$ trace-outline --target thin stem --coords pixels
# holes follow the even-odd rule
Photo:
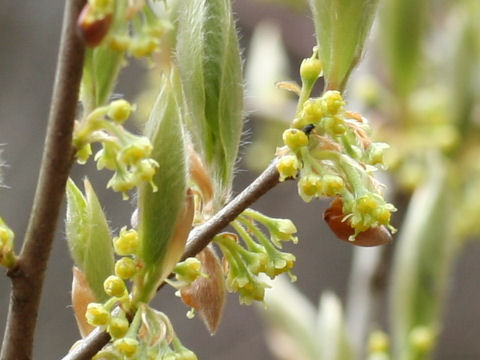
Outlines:
[[[33,341],[44,278],[64,194],[65,186],[73,161],[72,134],[80,84],[85,47],[76,32],[76,20],[86,0],[70,0],[66,2],[60,47],[43,157],[33,205],[22,249],[16,267],[7,272],[12,282],[9,311],[0,359],[5,360],[26,360],[32,358]]]
[[[267,192],[279,183],[279,174],[273,161],[257,179],[256,179],[246,188],[208,221],[192,230],[188,238],[186,249],[181,260],[194,256],[204,249],[213,239],[215,235],[224,229],[231,222],[247,208]],[[61,360],[88,360],[104,346],[107,344],[110,339],[107,333],[96,330],[81,342],[81,345],[75,348]]]

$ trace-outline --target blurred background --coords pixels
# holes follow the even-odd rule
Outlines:
[[[19,1],[1,0],[0,5],[0,138],[5,186],[0,193],[0,214],[16,233],[16,245],[18,250],[27,223],[40,161],[54,75],[64,1],[29,0]],[[292,219],[299,230],[299,245],[287,248],[298,256],[294,271],[298,278],[295,285],[316,305],[323,290],[333,290],[342,300],[346,297],[353,246],[336,240],[323,222],[322,213],[329,204],[325,201],[315,201],[309,204],[303,203],[298,196],[295,184],[286,182],[274,189],[255,204],[254,208],[274,217],[287,217]],[[210,336],[199,319],[188,320],[185,315],[188,310],[174,295],[174,290],[166,288],[159,293],[155,302],[156,307],[169,315],[183,343],[198,354],[199,359],[274,359],[265,345],[263,322],[256,307],[240,306],[236,295],[229,295],[223,319],[216,335]],[[470,242],[462,248],[449,280],[449,293],[435,359],[480,359],[480,305],[480,283],[477,278],[480,271],[480,247],[478,242]],[[60,359],[79,337],[70,304],[70,294],[72,261],[69,257],[61,219],[47,275],[39,317],[34,356],[38,359]],[[312,20],[298,1],[296,11],[279,4],[257,0],[236,0],[235,8],[242,45],[246,59],[252,53],[249,47],[256,25],[267,20],[281,31],[272,33],[272,43],[280,34],[285,50],[285,77],[273,80],[298,80],[297,70],[302,58],[310,56],[314,41]],[[253,96],[247,95],[248,111],[242,156],[235,181],[235,193],[240,191],[259,173],[247,169],[262,166],[250,159],[275,151],[275,141],[269,143],[270,148],[256,148],[253,157],[249,146],[258,146],[254,141],[257,135],[267,136],[278,133],[277,124],[267,128],[255,111]],[[114,231],[128,222],[134,205],[122,201],[120,195],[103,189],[110,174],[95,171],[94,164],[90,163],[85,166],[74,165],[73,176],[76,180],[88,175],[95,187]],[[125,94],[127,99],[134,99],[142,84],[140,80],[145,73],[146,65],[132,60],[130,67],[123,71],[117,92]],[[4,326],[8,306],[9,282],[5,276],[0,276],[0,329]],[[388,326],[386,316],[380,315],[375,320],[383,327]],[[367,53],[365,62],[371,66],[375,50]],[[400,203],[399,210],[393,223],[399,224],[403,213]],[[381,302],[377,309],[381,315],[385,311],[385,302]],[[351,108],[357,103],[352,93]]]

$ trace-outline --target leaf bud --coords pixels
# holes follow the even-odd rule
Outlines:
[[[91,5],[87,3],[83,8],[79,16],[77,23],[77,28],[86,45],[89,47],[95,47],[99,45],[105,37],[110,27],[112,19],[112,13],[106,13],[99,17],[95,15]]]
[[[324,219],[334,234],[341,240],[349,243],[355,245],[368,247],[386,244],[392,242],[392,237],[388,230],[384,226],[366,227],[364,231],[359,232],[355,237],[353,237],[357,229],[352,223],[355,217],[355,215],[348,219],[344,219],[346,215],[343,211],[343,201],[340,197],[336,197],[331,203],[329,208],[324,213]]]

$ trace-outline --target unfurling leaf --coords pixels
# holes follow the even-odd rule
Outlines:
[[[145,304],[142,304],[138,311],[141,311],[141,326],[139,332],[140,338],[149,346],[154,346],[161,342],[166,342],[167,344],[171,342],[174,335],[174,331],[171,323],[168,317],[163,313],[152,308]]]
[[[114,258],[110,230],[101,206],[95,193],[89,181],[85,180],[84,184],[86,195],[85,198],[81,192],[75,185],[70,178],[66,188],[67,196],[66,233],[69,247],[71,255],[76,265],[86,277],[89,286],[99,301],[104,301],[108,298],[103,289],[103,282],[110,275],[114,273]]]
[[[76,322],[82,338],[86,337],[94,328],[94,327],[87,322],[85,315],[87,308],[88,304],[97,301],[97,299],[90,288],[86,278],[84,274],[80,270],[80,269],[74,266],[73,269],[72,294],[72,304],[74,311]]]
[[[182,254],[188,233],[192,225],[194,209],[192,196],[187,195],[187,176],[186,153],[179,97],[178,84],[165,76],[163,85],[146,126],[146,133],[153,145],[152,158],[159,163],[159,167],[152,179],[158,191],[153,190],[149,184],[142,185],[139,190],[138,209],[138,232],[141,244],[139,257],[144,266],[138,289],[137,298],[141,301],[148,302],[155,293],[157,287],[172,270]]]
[[[335,294],[326,291],[321,297],[319,307],[319,311],[317,323],[317,335],[320,342],[319,346],[321,355],[320,359],[339,360],[346,360],[353,359],[346,334],[342,307],[340,301]]]
[[[392,330],[393,356],[397,359],[404,359],[411,358],[416,351],[412,338],[419,329],[427,330],[433,338],[439,326],[441,312],[444,304],[447,287],[447,283],[455,255],[458,250],[458,240],[453,234],[451,216],[452,196],[450,175],[456,173],[445,166],[438,154],[432,154],[428,162],[429,177],[425,184],[417,189],[412,196],[400,233],[393,263],[390,299],[392,308],[390,321]]]
[[[309,0],[310,6],[313,16],[319,49],[319,53],[323,66],[326,83],[326,88],[330,90],[343,90],[351,72],[360,59],[363,51],[365,40],[370,30],[376,11],[378,0]]]
[[[186,121],[196,149],[202,156],[214,178],[215,195],[219,203],[226,202],[230,190],[234,165],[237,155],[242,128],[243,94],[241,61],[237,36],[231,8],[230,0],[192,0],[182,2],[179,12],[176,58],[184,90],[190,116]]]
[[[217,256],[211,248],[207,247],[201,252],[197,256],[202,265],[202,271],[208,277],[200,276],[191,284],[181,290],[181,296],[183,301],[189,306],[195,309],[200,315],[211,335],[215,333],[221,318],[225,301],[226,292],[224,272],[221,264]]]
[[[345,219],[345,215],[342,210],[343,201],[340,197],[336,197],[331,203],[329,208],[324,213],[324,219],[327,223],[329,227],[339,239],[354,245],[368,247],[386,244],[392,242],[392,237],[389,231],[383,225],[370,228],[365,231],[358,234],[353,241],[349,240],[355,231],[350,224],[349,219]]]

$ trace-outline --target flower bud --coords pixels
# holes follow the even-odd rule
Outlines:
[[[292,155],[286,155],[278,159],[276,165],[278,171],[280,175],[280,181],[283,181],[288,178],[293,178],[297,176],[298,171],[300,167],[300,164],[296,156]]]
[[[322,181],[323,179],[323,188],[322,190],[324,195],[329,196],[333,196],[337,195],[345,188],[345,184],[342,178],[336,175],[332,175],[326,174],[328,175],[323,176]]]
[[[345,103],[340,92],[335,90],[330,90],[326,92],[325,92],[322,97],[322,105],[324,112],[328,112],[332,115],[334,115],[338,113],[340,109]]]
[[[114,275],[110,275],[104,282],[104,290],[107,295],[114,297],[122,297],[124,294],[125,296],[126,288],[124,281],[119,277]]]
[[[322,108],[320,102],[316,99],[310,99],[305,102],[302,113],[302,127],[308,124],[312,123],[317,124],[321,119],[323,115]]]
[[[152,150],[152,146],[147,138],[142,137],[137,141],[126,147],[121,151],[121,161],[128,165],[132,165],[138,163],[142,159],[149,156]]]
[[[132,259],[128,257],[121,257],[115,264],[115,274],[121,278],[124,279],[129,279],[133,277],[137,271],[137,269],[136,262]]]
[[[323,125],[327,133],[328,133],[332,136],[340,136],[344,134],[346,132],[347,128],[344,122],[341,118],[337,116],[332,116],[334,117],[328,117],[324,119]]]
[[[78,150],[76,154],[77,160],[79,164],[85,164],[90,156],[91,156],[92,152],[90,144],[86,144]]]
[[[107,114],[111,119],[117,123],[121,124],[122,123],[129,117],[131,113],[134,108],[129,102],[123,99],[119,99],[119,100],[112,101],[109,106]]]
[[[183,281],[187,283],[192,283],[197,277],[201,275],[202,266],[199,260],[195,258],[191,257],[176,265],[173,270],[178,280]]]
[[[374,210],[376,210],[378,206],[378,204],[376,200],[370,196],[366,195],[363,196],[357,199],[356,203],[356,207],[358,211],[364,214],[373,214]]]
[[[321,74],[322,72],[322,63],[319,59],[315,58],[307,58],[302,61],[300,68],[300,74],[302,81],[307,82],[312,82],[316,81]]]
[[[139,245],[139,240],[137,232],[133,229],[127,230],[126,227],[123,227],[120,232],[119,237],[113,238],[113,243],[115,251],[118,255],[125,256],[135,254],[138,249]]]
[[[198,359],[196,355],[190,350],[185,348],[178,352],[177,353],[175,359],[178,360],[196,360]]]
[[[111,49],[116,51],[121,52],[127,51],[130,45],[131,41],[129,37],[128,36],[124,36],[114,35],[109,38],[109,43],[108,43]]]
[[[417,326],[412,329],[409,335],[410,342],[415,349],[422,353],[427,353],[433,348],[435,340],[435,335],[431,329],[425,326]]]
[[[158,40],[153,38],[143,38],[145,39],[140,39],[132,43],[131,44],[129,50],[132,55],[137,58],[149,56],[158,49]]]
[[[369,352],[372,353],[387,353],[389,348],[389,339],[387,335],[383,332],[381,331],[376,331],[372,332],[369,338],[368,343]]]
[[[118,339],[114,341],[113,345],[116,349],[118,351],[128,358],[130,358],[134,356],[138,348],[139,343],[137,339],[131,338],[123,337],[125,338]]]
[[[111,318],[111,319],[108,326],[108,332],[111,336],[113,338],[118,339],[124,337],[127,332],[129,328],[129,323],[125,318],[115,317],[116,318]]]
[[[102,326],[107,324],[110,318],[110,314],[106,309],[103,304],[97,303],[91,303],[87,306],[87,310],[85,315],[88,323],[93,326]]]
[[[319,176],[312,174],[308,174],[310,175],[303,176],[298,183],[298,190],[299,194],[305,202],[310,202],[312,198],[319,195],[321,191],[322,187],[322,182]]]
[[[301,147],[308,145],[308,136],[302,131],[298,129],[292,128],[285,130],[283,134],[283,140],[285,144],[286,145],[291,149],[295,151]]]

